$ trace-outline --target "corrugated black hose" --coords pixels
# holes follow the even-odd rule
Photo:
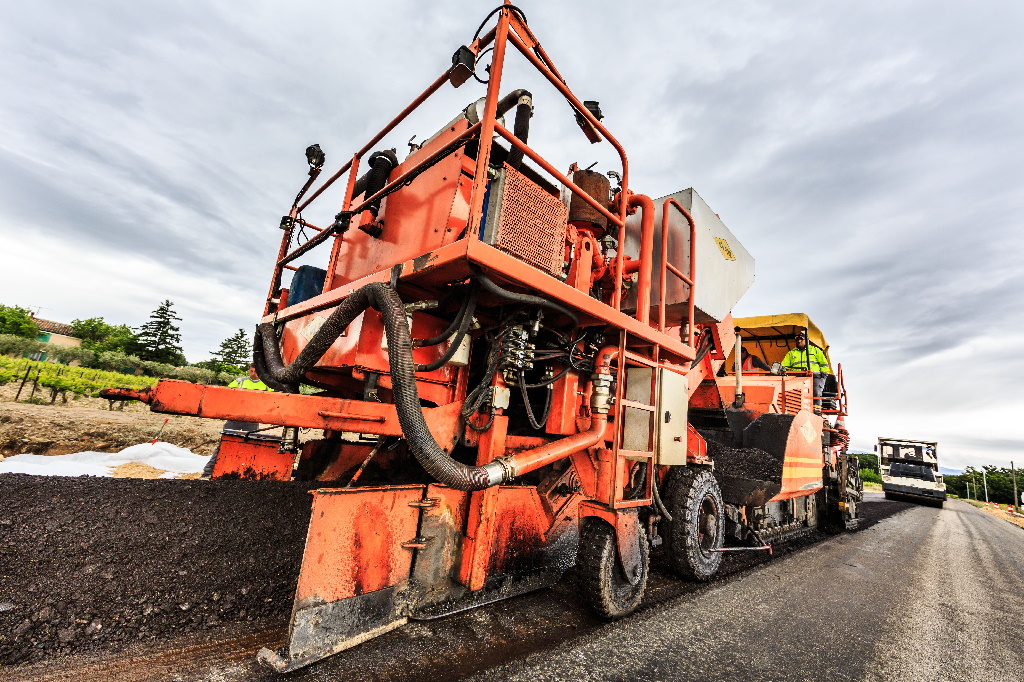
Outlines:
[[[437,443],[427,426],[418,396],[409,327],[403,303],[394,289],[385,283],[370,283],[355,291],[338,306],[290,365],[284,367],[278,346],[277,336],[271,323],[263,323],[259,327],[264,362],[261,377],[266,383],[268,379],[282,385],[295,387],[355,318],[371,307],[381,313],[387,339],[389,360],[395,404],[402,431],[414,456],[435,480],[459,490],[480,490],[502,482],[505,477],[501,464],[493,462],[482,466],[469,466],[453,460]]]

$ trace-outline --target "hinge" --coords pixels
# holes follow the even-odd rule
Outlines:
[[[424,509],[431,509],[437,507],[440,501],[440,498],[428,498],[430,497],[419,500],[415,500],[408,502],[408,506]]]

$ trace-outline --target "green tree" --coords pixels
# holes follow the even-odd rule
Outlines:
[[[184,365],[188,363],[180,346],[181,339],[180,330],[174,323],[182,321],[173,310],[173,303],[169,300],[165,300],[158,308],[151,313],[149,322],[143,325],[136,330],[139,346],[139,357],[143,360],[149,360],[167,364]]]
[[[873,469],[867,468],[861,468],[859,473],[862,481],[881,484],[882,480],[878,472]]]
[[[972,498],[985,500],[985,484],[987,483],[989,501],[1001,504],[1019,504],[1021,501],[1013,499],[1013,480],[1010,468],[1002,468],[987,464],[984,468],[984,477],[981,470],[968,466],[962,475],[948,475],[943,478],[948,492],[963,497],[967,497],[967,483],[970,482],[970,493]],[[1018,496],[1024,489],[1024,473],[1017,472],[1017,484]]]
[[[869,469],[879,473],[880,470],[878,456],[871,453],[855,453],[859,459],[859,463],[860,469]]]
[[[39,333],[38,325],[34,321],[30,311],[17,306],[8,306],[0,304],[0,334],[8,334],[20,337],[35,339]]]
[[[79,319],[74,319],[71,324],[74,336],[82,340],[82,345],[88,348],[94,347],[104,340],[110,335],[114,328],[112,325],[107,324],[102,317],[95,317],[83,320]]]
[[[82,346],[96,353],[111,352],[119,352],[130,355],[137,354],[140,350],[138,338],[128,325],[113,325],[106,323],[103,317],[95,317],[82,320],[76,319],[72,321],[73,335],[82,340]]]
[[[238,329],[237,333],[222,342],[218,351],[211,353],[217,362],[237,368],[246,368],[252,362],[252,351],[249,338],[244,329]]]
[[[11,334],[0,334],[0,354],[4,354],[19,357],[37,352],[43,349],[46,344],[38,341],[34,338],[28,338]]]
[[[114,326],[109,335],[93,349],[99,352],[106,351],[118,351],[130,354],[136,354],[140,352],[141,348],[139,339],[129,326],[123,324]]]

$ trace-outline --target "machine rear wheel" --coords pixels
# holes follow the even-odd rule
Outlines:
[[[641,552],[640,573],[635,585],[628,580],[618,557],[615,531],[609,524],[597,519],[588,519],[581,532],[577,567],[579,572],[581,592],[587,604],[593,612],[602,617],[612,619],[623,617],[635,611],[639,606],[645,591],[649,572],[649,548],[645,532],[641,526],[639,539]]]
[[[670,563],[675,571],[683,578],[701,581],[710,580],[717,571],[721,562],[721,553],[709,551],[721,547],[724,541],[724,506],[719,486],[711,472],[704,469],[686,468],[678,473],[674,472],[669,482],[665,502],[674,520],[661,522],[666,526],[665,543]]]

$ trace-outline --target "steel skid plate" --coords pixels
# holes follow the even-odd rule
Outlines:
[[[212,478],[217,479],[231,478],[250,480],[275,480],[286,481],[291,478],[294,455],[290,452],[280,452],[281,437],[234,431],[222,435],[218,453],[212,473]]]
[[[407,593],[420,513],[420,505],[426,486],[411,485],[373,488],[315,490],[309,529],[295,597],[287,645],[277,652],[264,648],[258,654],[259,661],[279,672],[287,672],[356,645],[404,624],[408,614]]]

